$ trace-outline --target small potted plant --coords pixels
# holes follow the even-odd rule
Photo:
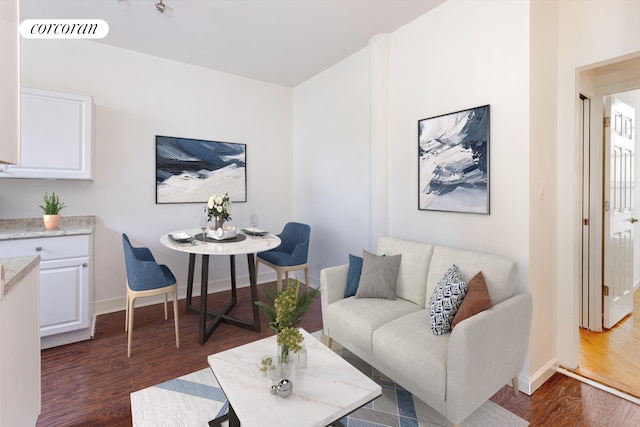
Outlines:
[[[60,202],[58,196],[57,197],[54,191],[50,197],[46,192],[44,198],[44,205],[40,205],[40,208],[44,211],[43,220],[46,230],[52,230],[58,228],[60,221],[60,217],[59,212],[66,206],[64,203]]]

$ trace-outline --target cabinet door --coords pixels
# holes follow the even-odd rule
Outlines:
[[[76,258],[72,259],[42,262],[40,268],[40,333],[42,337],[89,327],[90,318],[88,314],[89,305],[88,282],[89,258]]]
[[[20,130],[21,134],[20,165],[8,166],[6,172],[0,173],[0,177],[13,178],[35,178],[93,180],[93,170],[92,166],[93,156],[92,101],[91,97],[39,89],[21,87]]]
[[[19,41],[18,18],[18,0],[14,0],[7,2],[3,2],[0,11],[0,52],[2,52],[2,66],[0,66],[0,163],[19,163],[19,52],[20,48]]]

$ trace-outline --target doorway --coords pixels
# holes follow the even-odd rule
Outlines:
[[[605,172],[608,168],[603,159],[604,127],[608,125],[603,120],[607,95],[622,100],[636,109],[634,120],[636,123],[640,104],[640,92],[637,78],[640,74],[640,59],[629,60],[581,72],[581,88],[586,95],[581,96],[580,102],[582,123],[581,129],[585,140],[583,152],[583,214],[585,231],[582,235],[583,257],[582,280],[580,307],[580,327],[579,366],[574,372],[582,376],[640,399],[640,375],[640,363],[636,362],[634,355],[640,351],[640,341],[632,337],[640,337],[640,293],[637,289],[640,282],[640,247],[637,241],[631,246],[634,252],[632,273],[635,290],[635,307],[630,315],[623,316],[621,321],[608,329],[602,327],[604,318],[603,305],[605,298],[602,286],[606,280],[603,260],[608,255],[604,244],[606,237],[604,222],[607,213],[606,198],[603,193]],[[629,190],[634,199],[640,201],[638,193],[640,185]],[[632,160],[636,165],[640,165],[637,153]],[[630,213],[631,217],[640,215],[640,209]],[[635,181],[639,182],[639,171],[635,171]],[[640,237],[640,228],[636,234]],[[639,142],[636,137],[636,147]]]

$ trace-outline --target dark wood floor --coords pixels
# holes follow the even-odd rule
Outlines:
[[[208,355],[274,334],[268,328],[266,319],[261,313],[262,331],[258,333],[222,324],[202,347],[197,343],[197,315],[184,313],[184,300],[180,300],[180,324],[181,346],[176,350],[171,309],[168,320],[164,322],[162,305],[137,308],[135,312],[135,323],[131,359],[127,358],[127,339],[124,330],[125,311],[98,316],[95,339],[42,351],[42,410],[37,426],[131,426],[130,393],[208,366],[206,359]],[[560,374],[556,374],[530,397],[522,393],[518,397],[514,396],[511,388],[506,386],[492,397],[493,401],[529,421],[531,426],[640,426],[640,407],[624,400]],[[302,326],[310,332],[322,329],[319,297],[305,317]],[[238,289],[238,303],[232,314],[249,319],[251,311],[248,289]],[[228,293],[209,295],[209,306],[214,309],[226,301]]]

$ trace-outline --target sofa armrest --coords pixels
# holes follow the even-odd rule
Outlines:
[[[339,265],[341,266],[330,267],[322,269],[320,273],[320,280],[321,300],[323,308],[334,302],[344,298],[347,283],[348,265]]]
[[[446,395],[447,417],[454,423],[460,423],[476,409],[519,373],[522,368],[528,348],[532,313],[532,298],[530,293],[520,293],[493,307],[459,323],[453,330],[450,338],[447,359],[447,387]]]
[[[336,301],[343,299],[347,283],[348,265],[339,265],[341,266],[330,267],[322,269],[320,273],[321,308],[323,316],[324,330],[327,331],[326,323],[325,319],[327,315],[327,306]]]

